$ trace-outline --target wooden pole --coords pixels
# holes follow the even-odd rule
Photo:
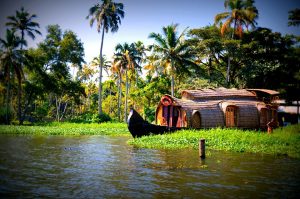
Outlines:
[[[200,139],[199,142],[199,155],[201,159],[204,159],[205,157],[205,139]]]

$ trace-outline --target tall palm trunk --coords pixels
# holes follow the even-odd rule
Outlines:
[[[102,113],[102,76],[103,62],[102,49],[103,49],[104,33],[104,27],[103,25],[102,32],[102,36],[100,48],[100,58],[99,75],[99,89],[98,96],[99,94],[98,105],[98,112],[100,116]]]
[[[6,95],[6,122],[5,120],[6,124],[9,124],[10,122],[10,118],[9,113],[10,115],[9,111],[10,113],[10,100],[11,102],[10,97],[10,73],[9,71],[7,84]]]
[[[231,58],[229,51],[228,53],[228,57],[227,68],[226,77],[227,87],[231,86],[230,85],[230,68],[231,62],[230,64]],[[234,39],[234,32],[236,28],[236,21],[235,19],[233,31],[231,35],[231,39]]]
[[[23,125],[23,120],[24,120],[22,116],[22,105],[21,107],[22,99],[22,79],[19,79],[18,82],[18,91],[17,95],[18,101],[18,115],[19,125]],[[23,43],[21,43],[21,47],[20,47],[22,55],[21,58],[20,63],[21,61],[20,65],[21,63],[21,68],[23,68]],[[21,38],[23,42],[24,40],[24,32],[22,29],[21,34]],[[20,78],[22,78],[21,76]]]
[[[171,96],[174,97],[174,89],[175,83],[174,72],[175,74],[174,68],[173,61],[171,61]]]
[[[119,74],[118,89],[118,120],[120,123],[121,119],[121,106],[122,92],[121,84],[122,78],[120,74]]]
[[[22,86],[21,84],[22,80],[20,80],[22,79],[18,80],[18,114],[19,124],[22,125],[23,125],[22,112],[21,106],[22,94]]]
[[[24,41],[24,30],[22,30],[21,33],[21,40]],[[21,49],[22,52],[23,48],[23,41],[21,44],[20,50]]]
[[[174,75],[172,75],[171,80],[171,96],[174,97],[174,86],[175,84]]]
[[[230,73],[229,75],[230,71],[230,61],[231,57],[228,55],[227,65],[226,78],[227,87],[229,87],[230,81],[230,76],[229,78]]]
[[[125,91],[126,89],[125,94],[125,101],[124,116],[124,122],[127,122],[127,110],[128,102],[127,104],[128,92],[128,80],[127,69],[125,69],[125,73],[126,77],[125,76],[126,80],[126,86]]]

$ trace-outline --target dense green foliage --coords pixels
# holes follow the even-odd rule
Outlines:
[[[139,147],[152,148],[177,149],[193,147],[191,148],[197,149],[199,145],[199,139],[205,138],[206,142],[206,148],[209,150],[221,150],[241,152],[259,153],[281,155],[286,155],[293,157],[300,158],[300,125],[294,125],[276,129],[270,136],[265,132],[245,130],[235,129],[223,129],[219,128],[206,130],[184,130],[173,133],[160,135],[146,136],[139,138],[129,140],[129,144]]]
[[[22,126],[4,125],[0,125],[0,134],[11,134],[44,135],[101,135],[124,136],[128,136],[130,135],[127,129],[126,124],[120,123],[103,123],[99,124],[95,123],[91,124],[63,123],[54,122],[38,126]]]
[[[26,49],[26,39],[24,32],[29,34],[33,39],[39,32],[39,24],[32,20],[39,20],[36,16],[30,14],[23,8],[13,16],[8,17],[6,37],[0,39],[0,123],[9,124],[13,121],[19,120],[20,125],[25,120],[30,122],[53,121],[99,122],[111,120],[126,121],[129,108],[133,107],[150,122],[154,120],[156,106],[163,94],[172,94],[179,98],[182,90],[222,87],[251,88],[263,88],[277,90],[282,94],[282,98],[289,102],[300,100],[300,40],[299,35],[283,35],[266,27],[258,27],[256,21],[259,16],[254,0],[225,0],[225,11],[216,15],[215,20],[216,24],[178,32],[179,25],[170,24],[162,28],[162,33],[148,33],[153,43],[147,47],[140,41],[129,43],[118,44],[115,49],[113,60],[108,60],[102,53],[102,44],[100,51],[100,56],[91,60],[84,60],[84,52],[83,43],[72,30],[62,30],[59,25],[47,25],[47,32],[35,48]],[[97,31],[102,33],[102,42],[105,32],[118,30],[121,20],[124,16],[123,3],[115,3],[110,0],[102,0],[89,9],[88,16],[91,26],[97,21]],[[290,25],[297,25],[299,21],[299,9],[295,9],[289,12]],[[102,82],[102,68],[110,78],[106,81]],[[22,26],[18,27],[19,22],[25,22]],[[145,79],[140,73],[146,73]]]

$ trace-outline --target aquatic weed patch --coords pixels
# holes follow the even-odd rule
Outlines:
[[[4,125],[0,125],[0,134],[24,134],[33,135],[31,134],[38,135],[101,135],[122,136],[124,135],[129,136],[130,134],[125,123],[112,123],[90,124],[86,124],[66,123],[51,123],[41,126],[24,126]]]
[[[192,148],[197,149],[198,147],[199,139],[204,138],[206,141],[206,147],[209,149],[241,152],[262,153],[266,154],[287,155],[293,157],[300,158],[300,124],[276,129],[270,136],[265,132],[249,130],[233,129],[223,129],[219,128],[204,130],[183,130],[168,134],[149,136],[129,140],[128,143],[137,147],[150,148],[176,149],[185,148]]]

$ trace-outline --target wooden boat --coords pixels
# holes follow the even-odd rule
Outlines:
[[[163,126],[151,124],[143,119],[134,109],[131,109],[128,118],[128,128],[131,134],[134,138],[142,137],[143,136],[147,136],[153,134],[162,134],[167,132],[171,132],[182,129],[178,127],[173,127]]]

